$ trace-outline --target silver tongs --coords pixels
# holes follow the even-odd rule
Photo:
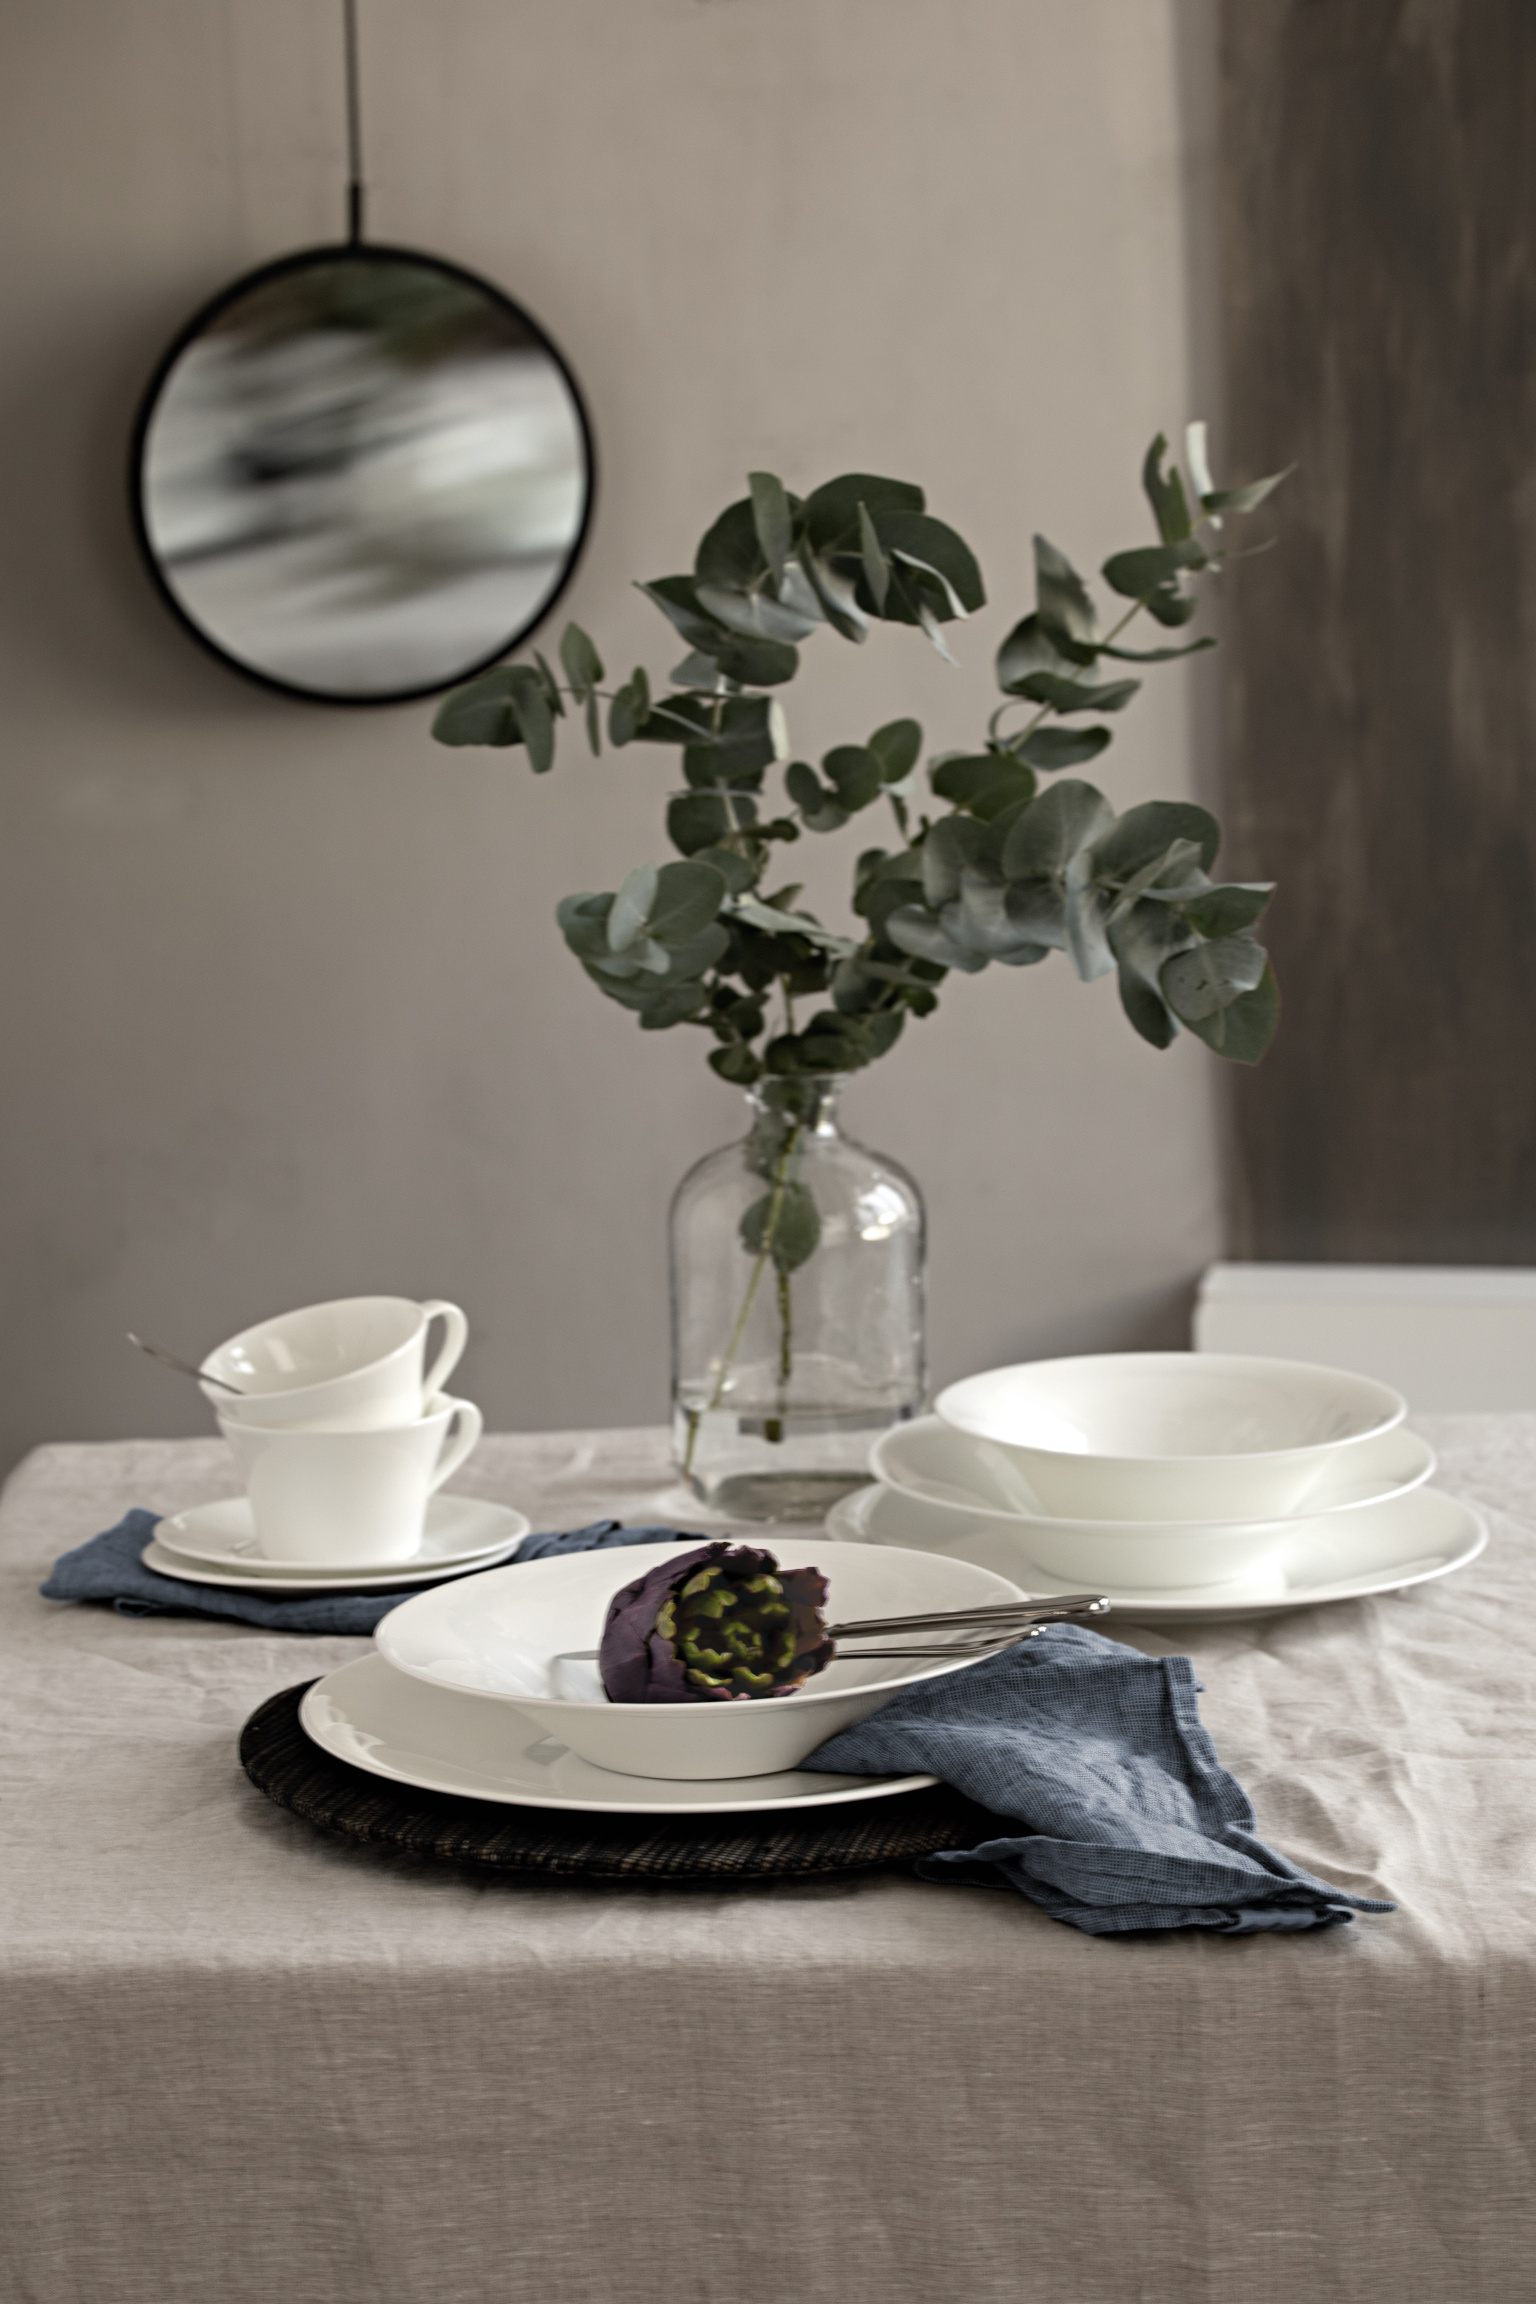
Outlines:
[[[1081,1594],[992,1604],[968,1609],[875,1618],[828,1625],[828,1635],[836,1642],[910,1633],[937,1632],[955,1634],[937,1646],[858,1647],[858,1657],[887,1658],[977,1656],[1037,1635],[1052,1623],[1104,1618],[1111,1613],[1111,1603],[1106,1596]],[[552,1662],[597,1660],[599,1650],[561,1651]]]

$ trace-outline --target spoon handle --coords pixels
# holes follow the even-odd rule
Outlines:
[[[239,1388],[141,1338],[132,1332],[128,1332],[128,1342],[158,1362],[199,1382],[205,1382],[237,1397],[242,1396]]]

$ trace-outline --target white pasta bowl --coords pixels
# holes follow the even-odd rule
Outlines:
[[[492,1570],[423,1593],[384,1615],[375,1631],[376,1646],[392,1667],[427,1682],[508,1705],[537,1729],[593,1764],[626,1775],[681,1779],[744,1777],[796,1769],[819,1744],[876,1711],[904,1685],[959,1669],[967,1659],[859,1660],[856,1642],[795,1694],[758,1700],[671,1704],[615,1704],[606,1699],[595,1662],[558,1663],[562,1651],[597,1648],[610,1598],[666,1556],[660,1545],[594,1551]],[[1021,1596],[1020,1588],[992,1570],[943,1555],[820,1539],[782,1539],[770,1531],[757,1543],[786,1567],[816,1566],[829,1580],[828,1621],[967,1607]],[[672,1548],[679,1553],[698,1548],[691,1536]]]
[[[1310,1364],[1242,1355],[1135,1353],[1062,1358],[987,1371],[947,1387],[934,1406],[949,1427],[1001,1450],[1050,1517],[1116,1520],[1258,1521],[1311,1512],[1344,1458],[1399,1426],[1407,1411],[1402,1396],[1373,1378]]]

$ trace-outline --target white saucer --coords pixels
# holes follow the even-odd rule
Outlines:
[[[364,1563],[317,1563],[268,1559],[259,1551],[249,1500],[243,1496],[208,1504],[160,1520],[155,1532],[155,1543],[178,1558],[234,1571],[243,1579],[356,1582],[360,1577],[396,1582],[484,1563],[502,1554],[530,1531],[530,1521],[510,1508],[478,1498],[444,1494],[428,1500],[422,1542],[416,1554],[388,1569]]]
[[[1486,1524],[1472,1505],[1423,1486],[1386,1503],[1358,1507],[1307,1523],[1307,1533],[1286,1548],[1280,1569],[1266,1581],[1175,1590],[1109,1592],[1115,1613],[1127,1621],[1240,1619],[1393,1591],[1448,1574],[1475,1559],[1489,1540]],[[827,1533],[838,1540],[942,1551],[1005,1574],[1037,1597],[1079,1589],[1028,1558],[1028,1521],[1001,1523],[998,1519],[919,1501],[882,1485],[870,1485],[838,1501],[826,1518]]]
[[[151,1540],[140,1554],[141,1564],[156,1573],[185,1582],[264,1595],[301,1593],[317,1596],[337,1592],[362,1592],[428,1584],[471,1574],[505,1563],[506,1553],[493,1553],[488,1559],[424,1569],[407,1567],[391,1571],[354,1572],[331,1578],[316,1576],[296,1577],[248,1574],[234,1569],[219,1571],[197,1566]]]
[[[929,1773],[879,1778],[794,1771],[744,1778],[694,1781],[622,1776],[583,1761],[552,1738],[539,1739],[511,1708],[473,1695],[459,1694],[405,1676],[375,1653],[341,1667],[310,1687],[301,1702],[300,1723],[312,1740],[331,1755],[379,1776],[414,1786],[518,1806],[646,1814],[716,1813],[828,1807],[928,1787],[938,1780]]]

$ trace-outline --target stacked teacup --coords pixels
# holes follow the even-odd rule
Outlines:
[[[290,1312],[238,1333],[204,1358],[202,1387],[241,1466],[260,1559],[315,1570],[374,1572],[401,1567],[420,1556],[431,1499],[477,1446],[483,1421],[478,1407],[443,1390],[466,1345],[467,1325],[463,1310],[450,1302],[372,1295],[332,1301]],[[443,1322],[443,1339],[430,1367],[425,1366],[428,1333],[436,1320]]]
[[[1322,1366],[1242,1355],[1171,1352],[1110,1354],[1040,1361],[986,1371],[949,1386],[936,1400],[936,1414],[883,1434],[870,1455],[891,1542],[919,1541],[921,1514],[947,1550],[1010,1569],[1026,1585],[1032,1572],[1120,1597],[1280,1592],[1300,1540],[1393,1504],[1430,1479],[1434,1450],[1403,1426],[1406,1401],[1375,1378]]]

